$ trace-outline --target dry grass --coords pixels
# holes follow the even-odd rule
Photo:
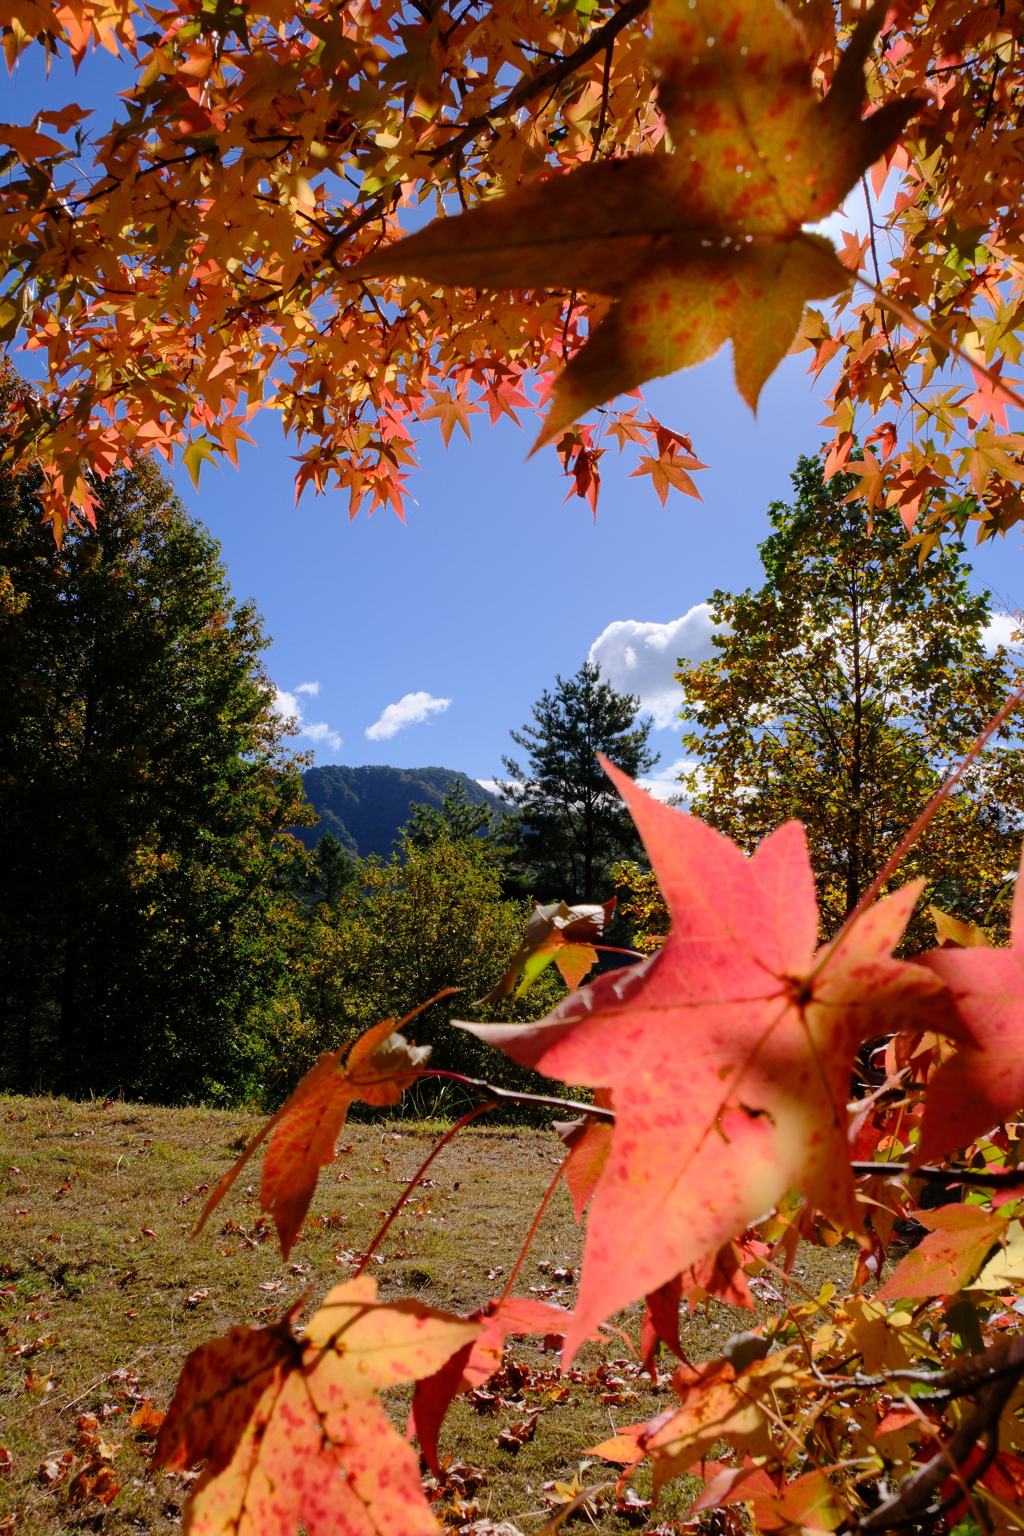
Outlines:
[[[324,1171],[305,1231],[286,1265],[259,1222],[257,1165],[243,1177],[200,1239],[188,1237],[206,1189],[214,1184],[256,1125],[252,1117],[218,1111],[0,1097],[0,1323],[5,1350],[0,1367],[0,1441],[13,1459],[6,1476],[0,1465],[0,1535],[89,1528],[107,1533],[150,1531],[169,1536],[179,1528],[185,1486],[177,1475],[148,1476],[152,1443],[131,1419],[145,1400],[165,1409],[185,1355],[196,1345],[235,1324],[276,1318],[306,1285],[312,1285],[309,1307],[353,1268],[346,1256],[363,1249],[440,1131],[424,1124],[350,1125],[337,1163]],[[433,1306],[465,1312],[500,1291],[537,1205],[563,1154],[551,1131],[471,1127],[442,1152],[428,1174],[437,1182],[411,1202],[384,1243],[385,1263],[374,1265],[384,1297],[413,1294]],[[512,1519],[527,1534],[544,1523],[544,1484],[579,1474],[586,1447],[667,1407],[672,1397],[635,1373],[622,1340],[587,1347],[578,1361],[583,1377],[560,1404],[541,1382],[520,1392],[528,1407],[541,1407],[533,1439],[516,1452],[497,1448],[496,1437],[523,1409],[481,1414],[464,1398],[456,1402],[442,1435],[442,1452],[490,1470],[475,1498],[484,1516]],[[582,1244],[565,1191],[557,1190],[518,1284],[524,1289],[546,1285],[552,1268],[577,1269]],[[79,1449],[79,1415],[95,1415],[103,1438],[119,1446],[112,1464],[120,1491],[109,1507],[69,1499],[69,1487],[88,1454]],[[690,1318],[683,1339],[693,1359],[713,1356],[729,1333],[751,1325],[750,1315],[716,1304]],[[849,1281],[850,1253],[809,1248],[801,1255],[807,1284]],[[679,1519],[693,1494],[683,1483],[663,1494],[658,1520]],[[513,1354],[528,1370],[551,1372],[556,1360],[520,1339]],[[50,1486],[39,1478],[43,1462],[72,1452],[70,1472]],[[612,1470],[601,1462],[582,1470],[583,1483],[601,1480]],[[614,1320],[638,1339],[638,1308]],[[563,1283],[547,1299],[571,1307],[573,1286]],[[402,1424],[409,1394],[397,1391],[388,1401]],[[597,1522],[610,1533],[628,1526],[609,1510]]]

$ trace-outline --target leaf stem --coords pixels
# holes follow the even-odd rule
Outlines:
[[[980,374],[991,384],[1002,392],[1006,398],[1020,409],[1024,411],[1024,398],[1010,387],[988,365],[973,358],[956,341],[944,336],[927,321],[919,317],[908,307],[888,294],[880,287],[858,273],[857,280],[872,293],[884,305],[906,323],[918,329]]]
[[[448,1130],[431,1151],[400,1196],[371,1242],[352,1278],[358,1278],[365,1270],[371,1258],[404,1205],[416,1189],[425,1171],[441,1151],[465,1125],[482,1113],[494,1107],[493,1100],[476,1106],[465,1114]]]
[[[537,1210],[521,1249],[500,1299],[502,1301],[507,1299],[521,1270],[547,1207],[553,1195],[564,1169],[564,1163],[559,1166],[544,1195]]]
[[[590,1116],[594,1119],[613,1124],[615,1120],[614,1111],[597,1106],[550,1096],[505,1089],[455,1071],[428,1068],[409,1075],[417,1077],[437,1077],[457,1082],[499,1102],[515,1102],[539,1107],[566,1110]]]

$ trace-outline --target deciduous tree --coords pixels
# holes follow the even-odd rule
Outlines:
[[[712,617],[721,627],[712,660],[682,666],[683,719],[692,723],[682,742],[696,765],[685,777],[694,812],[751,851],[769,832],[795,817],[807,826],[825,932],[833,933],[853,909],[864,888],[1021,674],[1002,645],[987,653],[988,595],[971,591],[959,543],[922,558],[904,548],[904,529],[895,510],[867,505],[849,472],[824,480],[821,459],[803,457],[793,476],[795,502],[770,506],[773,531],[760,550],[767,581],[758,591],[713,594]],[[982,923],[1000,917],[1004,930],[1024,815],[1024,764],[1006,726],[1002,744],[986,748],[903,864],[906,874],[925,878],[925,900]],[[933,928],[923,907],[908,932],[920,944],[932,942]]]
[[[271,401],[299,442],[298,487],[342,486],[352,507],[401,506],[419,423],[437,421],[445,440],[485,410],[493,420],[531,409],[531,384],[559,377],[546,426],[579,495],[596,502],[602,454],[631,443],[661,496],[673,486],[693,496],[694,445],[635,406],[604,408],[617,394],[706,357],[732,339],[739,389],[750,402],[798,334],[815,370],[834,366],[832,469],[848,462],[857,429],[866,447],[858,465],[870,503],[892,505],[925,540],[974,520],[985,537],[1021,519],[1022,443],[1007,421],[1020,351],[1019,118],[1024,83],[1015,10],[999,0],[863,7],[791,0],[627,0],[626,4],[427,0],[341,7],[313,0],[155,9],[137,0],[7,0],[0,17],[9,62],[31,48],[70,56],[85,70],[97,45],[119,54],[130,68],[127,98],[108,117],[58,97],[31,120],[0,126],[6,182],[0,230],[3,334],[45,359],[45,382],[25,391],[17,451],[39,455],[42,505],[59,530],[94,506],[87,479],[149,446],[180,457],[195,476],[206,459],[234,458],[253,412]],[[813,226],[850,196],[860,213],[840,255]],[[439,217],[400,243],[425,210]]]

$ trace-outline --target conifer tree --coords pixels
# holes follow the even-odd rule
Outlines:
[[[285,886],[291,843],[282,831],[307,817],[297,759],[283,750],[284,727],[272,707],[273,691],[259,661],[266,642],[255,606],[232,600],[216,542],[190,518],[150,459],[95,486],[102,505],[96,529],[72,529],[59,551],[42,522],[32,473],[0,478],[0,795],[0,1080],[6,1088],[109,1092],[160,1099],[231,1099],[247,1092],[262,1070],[260,1044],[249,1023],[252,1007],[273,995],[287,974],[289,903]]]
[[[538,900],[592,901],[609,895],[611,867],[617,859],[639,855],[640,847],[631,819],[596,760],[600,750],[632,777],[644,775],[658,759],[647,749],[652,720],[638,720],[639,698],[619,693],[601,678],[599,666],[587,661],[573,678],[556,677],[555,691],[545,691],[533,709],[533,723],[510,733],[514,742],[528,753],[527,770],[509,756],[501,760],[511,780],[501,786],[518,820],[509,835],[509,867],[521,884]]]

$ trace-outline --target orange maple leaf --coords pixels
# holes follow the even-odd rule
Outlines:
[[[440,1536],[440,1528],[422,1493],[417,1456],[396,1432],[376,1396],[377,1390],[428,1375],[480,1333],[480,1325],[412,1302],[379,1303],[374,1278],[364,1275],[330,1291],[298,1341],[291,1332],[291,1314],[272,1328],[233,1327],[227,1335],[201,1346],[188,1357],[157,1443],[155,1465],[183,1471],[202,1460],[207,1464],[189,1500],[184,1528],[193,1536],[234,1536],[240,1532],[260,1532],[262,1536],[292,1536],[300,1527],[313,1536]]]
[[[778,1203],[787,1189],[798,1189],[842,1231],[861,1229],[848,1153],[846,1097],[855,1053],[864,1039],[905,1028],[933,1028],[963,1038],[964,1029],[943,986],[928,968],[891,958],[921,889],[920,880],[885,898],[816,956],[818,913],[803,827],[792,821],[771,834],[749,859],[727,838],[679,810],[662,805],[601,759],[633,814],[673,920],[664,948],[642,965],[601,975],[535,1025],[462,1025],[524,1064],[566,1083],[612,1087],[617,1112],[611,1151],[591,1207],[577,1307],[566,1343],[567,1360],[596,1323],[704,1259]]]
[[[441,391],[430,394],[435,404],[421,412],[421,420],[439,419],[441,433],[445,445],[449,446],[452,433],[456,425],[460,426],[468,439],[471,439],[470,414],[482,412],[482,407],[453,394],[449,391]]]
[[[808,43],[792,12],[778,0],[654,0],[651,59],[675,152],[593,161],[565,174],[540,180],[431,225],[365,258],[351,269],[353,277],[408,274],[445,284],[490,289],[551,287],[605,294],[616,301],[555,383],[550,412],[536,446],[551,440],[589,409],[654,377],[703,361],[732,338],[737,388],[753,408],[763,384],[789,349],[808,299],[842,293],[854,280],[828,240],[801,229],[836,208],[864,170],[888,148],[920,101],[891,101],[867,118],[860,117],[865,96],[863,64],[887,10],[879,3],[864,15],[822,101],[811,87]]]
[[[941,1296],[957,1292],[976,1276],[993,1245],[1006,1234],[1010,1218],[969,1205],[951,1205],[937,1210],[916,1212],[914,1217],[930,1230],[928,1235],[900,1262],[887,1282],[877,1292],[874,1299],[883,1301]]]
[[[970,426],[978,426],[987,416],[1004,429],[1008,428],[1006,409],[1008,403],[1014,403],[1006,388],[1019,387],[1023,381],[1010,379],[1003,381],[1000,376],[1004,360],[1000,358],[990,365],[985,374],[972,365],[972,372],[975,383],[975,392],[957,402],[966,408]]]
[[[272,1213],[283,1255],[287,1257],[304,1219],[316,1187],[320,1168],[336,1159],[335,1145],[351,1104],[357,1100],[376,1105],[396,1104],[431,1048],[411,1046],[397,1030],[427,1006],[427,1002],[397,1023],[390,1018],[367,1030],[354,1044],[321,1056],[281,1108],[262,1129],[211,1192],[193,1235],[199,1232],[259,1145],[273,1132],[263,1163],[260,1198],[263,1211]],[[343,1069],[339,1062],[347,1049],[348,1057]]]

